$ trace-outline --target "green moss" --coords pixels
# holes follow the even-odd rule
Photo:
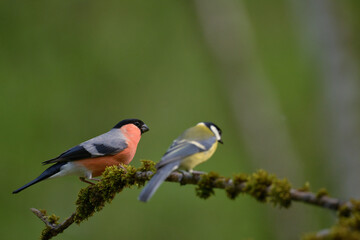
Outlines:
[[[358,200],[351,199],[350,201],[352,205],[352,211],[355,212],[360,212],[360,201]]]
[[[360,213],[358,212],[353,212],[351,216],[352,217],[343,217],[339,219],[339,223],[337,223],[341,226],[347,227],[353,230],[360,231]]]
[[[303,240],[352,240],[356,240],[360,239],[360,201],[351,200],[352,208],[350,208],[346,203],[339,207],[338,214],[338,220],[336,224],[332,227],[329,230],[326,234],[318,234],[314,233],[310,234],[304,236]]]
[[[74,219],[77,224],[87,219],[96,212],[101,210],[105,205],[113,200],[117,193],[121,192],[125,188],[129,188],[133,186],[141,186],[152,177],[150,176],[140,179],[137,176],[137,171],[146,172],[156,172],[155,163],[147,160],[143,160],[141,166],[137,169],[131,166],[123,165],[119,167],[115,166],[106,168],[102,176],[102,180],[95,184],[80,190],[76,203],[77,207]],[[276,176],[269,174],[265,171],[261,169],[251,175],[241,174],[234,175],[232,180],[233,184],[226,188],[226,193],[229,198],[234,199],[241,193],[245,193],[249,194],[261,202],[271,202],[274,206],[278,206],[288,208],[291,204],[291,186],[287,179],[277,179]],[[351,209],[348,203],[340,206],[338,212],[338,222],[326,232],[320,234],[313,233],[305,235],[303,239],[309,240],[322,239],[326,240],[331,239],[335,240],[342,239],[360,239],[360,201],[351,200]],[[224,187],[224,184],[229,185],[230,179],[225,178],[214,172],[202,175],[197,187],[196,188],[196,194],[201,198],[206,199],[215,194],[214,187]],[[49,239],[55,235],[51,228],[47,227],[42,231],[42,239]],[[59,218],[55,215],[47,216],[45,210],[41,210],[51,224],[58,224]],[[318,199],[328,195],[327,189],[320,189],[316,195]],[[307,181],[304,186],[297,190],[306,192],[310,190],[310,185]]]
[[[287,179],[278,179],[273,175],[269,175],[266,171],[262,170],[258,170],[257,172],[249,176],[245,174],[238,174],[234,176],[233,181],[234,185],[226,188],[226,192],[228,197],[232,199],[236,198],[239,194],[244,192],[249,194],[261,202],[265,202],[268,201],[273,202],[274,206],[278,206],[288,208],[291,204],[291,193],[290,195],[291,186]],[[246,183],[245,187],[241,188],[240,185]]]
[[[140,187],[144,186],[147,181],[150,180],[153,175],[154,174],[155,174],[157,170],[155,166],[156,164],[155,162],[148,160],[141,160],[141,166],[136,170],[142,172],[146,172],[150,171],[154,173],[153,174],[148,176],[147,178],[139,180],[137,180],[137,186]]]
[[[341,217],[350,217],[351,213],[351,209],[345,204],[344,204],[340,206],[337,212],[337,216],[340,218]]]
[[[261,202],[265,202],[267,200],[268,194],[268,189],[271,185],[275,177],[274,175],[270,175],[264,170],[261,169],[254,173],[249,177],[245,188],[244,191],[252,196],[256,199]]]
[[[49,216],[47,216],[47,218],[49,223],[57,225],[58,224],[60,223],[57,221],[61,218],[59,217],[54,214],[53,214]]]
[[[150,160],[141,160],[141,166],[136,170],[143,172],[149,171],[156,172],[156,166],[155,168],[156,163]]]
[[[57,225],[59,224],[58,220],[59,222],[60,217],[59,217],[54,214],[48,216],[46,210],[40,210],[40,211],[46,218],[49,223],[53,225]],[[43,230],[40,237],[42,240],[46,240],[51,238],[56,235],[52,230],[50,227],[46,226]]]
[[[197,187],[196,186],[195,192],[196,190],[196,195],[203,199],[206,199],[215,194],[214,189],[213,189],[216,183],[214,182],[219,178],[219,174],[218,174],[214,172],[210,172],[210,173],[202,175]]]
[[[236,185],[232,185],[234,186],[230,186],[225,189],[227,197],[233,200],[242,192],[237,189]]]
[[[227,196],[231,199],[235,199],[239,194],[243,192],[240,187],[240,185],[248,181],[248,175],[246,174],[240,173],[242,174],[237,174],[233,176],[233,185],[230,186],[225,189]]]
[[[310,183],[309,182],[305,182],[304,186],[300,188],[296,189],[299,191],[304,192],[309,192],[310,190]]]
[[[275,179],[277,180],[273,180],[273,183],[269,194],[270,202],[272,202],[274,206],[278,206],[287,208],[290,207],[291,203],[291,193],[290,195],[291,186],[287,179]]]
[[[233,177],[233,181],[235,185],[237,185],[248,181],[248,175],[244,173],[238,173],[240,174],[235,174]]]
[[[136,177],[136,172],[138,171],[135,167],[129,166],[128,169],[127,173],[124,175],[122,180],[124,184],[123,188],[124,187],[131,188],[133,186],[137,186],[138,184],[138,179]]]
[[[47,210],[43,209],[38,210],[45,216],[47,216]]]
[[[44,227],[46,228],[42,230],[44,231],[42,231],[40,239],[43,240],[51,239],[54,235],[52,231],[50,230],[53,230],[49,227]]]
[[[79,223],[87,219],[92,216],[96,212],[102,210],[106,203],[110,203],[115,197],[117,193],[121,192],[125,188],[129,188],[133,186],[142,186],[149,179],[139,179],[135,176],[137,171],[150,171],[154,172],[156,171],[154,162],[146,160],[143,160],[141,165],[137,170],[134,166],[124,165],[107,167],[102,175],[102,180],[95,184],[87,187],[80,190],[76,204],[77,208],[76,209],[75,222]]]
[[[330,234],[324,238],[321,239],[332,240],[359,240],[360,238],[360,232],[356,231],[353,231],[352,229],[345,226],[338,225],[333,227],[332,227],[330,231]]]
[[[117,193],[121,192],[123,188],[127,187],[130,185],[135,184],[135,177],[136,168],[125,165],[120,166],[122,167],[112,166],[106,168],[102,176],[102,180],[95,184],[96,185],[91,185],[86,188],[80,190],[76,203],[77,209],[76,208],[75,222],[78,223],[89,218],[91,216],[96,212],[102,210],[106,203],[110,203],[114,198]]]
[[[319,199],[324,196],[328,196],[329,195],[327,190],[325,188],[321,188],[320,191],[319,189],[316,195],[317,198]]]
[[[328,233],[323,234],[319,234],[315,233],[307,234],[301,239],[303,240],[359,240],[360,238],[360,233],[359,231],[355,231],[352,229],[346,226],[340,225],[336,225],[330,229]]]
[[[92,216],[95,211],[96,207],[97,208],[99,209],[99,205],[104,206],[104,203],[105,205],[104,199],[98,199],[101,195],[98,190],[98,188],[93,186],[88,186],[87,188],[81,189],[78,195],[78,198],[76,202],[77,208],[76,207],[75,223],[79,223],[84,220],[91,216]]]

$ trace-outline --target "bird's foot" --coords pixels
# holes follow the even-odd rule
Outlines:
[[[101,179],[95,178],[89,178],[89,180],[96,181],[97,182],[101,181]]]
[[[93,185],[96,185],[94,183],[87,180],[83,177],[79,177],[79,179],[83,182]],[[98,179],[92,178],[88,179],[90,180],[101,181]]]
[[[122,165],[118,165],[119,168],[123,169],[125,173],[127,173],[127,169],[123,166]]]
[[[180,185],[186,185],[186,180],[185,182],[186,175],[189,175],[189,172],[184,170],[177,170],[178,172],[182,174],[182,179],[181,177]]]

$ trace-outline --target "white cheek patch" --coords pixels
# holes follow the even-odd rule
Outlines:
[[[221,137],[219,132],[216,127],[212,125],[210,128],[215,135],[217,140],[221,140]]]

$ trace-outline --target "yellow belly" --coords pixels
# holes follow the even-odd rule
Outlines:
[[[217,142],[215,142],[215,144],[207,151],[194,154],[183,159],[179,167],[179,169],[183,169],[189,171],[190,171],[196,166],[203,162],[207,161],[214,153],[217,147]]]

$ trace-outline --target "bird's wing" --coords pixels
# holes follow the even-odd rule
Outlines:
[[[51,163],[69,161],[79,160],[87,158],[91,158],[110,155],[114,155],[126,149],[128,145],[124,136],[118,129],[113,129],[108,132],[91,139],[80,144],[72,148],[61,154],[57,157],[43,162],[43,164],[47,164]]]
[[[216,142],[216,137],[211,137],[211,138],[204,140],[184,140],[176,139],[164,155],[159,163],[157,163],[156,168],[160,168],[167,164],[179,161],[179,162],[184,158],[194,154],[200,152],[206,151],[210,149],[212,145]]]

